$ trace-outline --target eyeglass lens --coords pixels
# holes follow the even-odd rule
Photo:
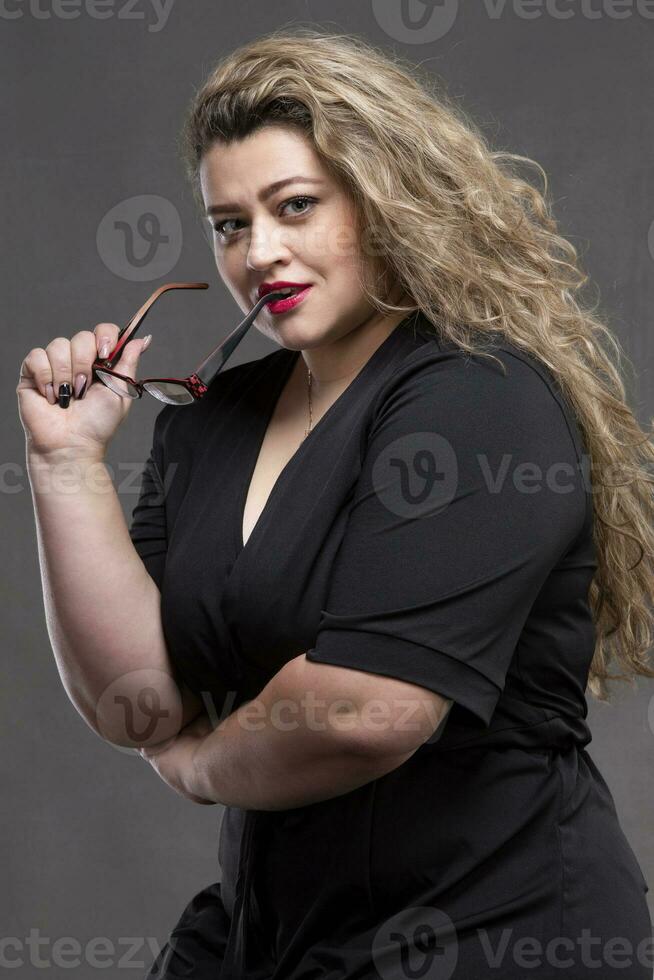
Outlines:
[[[174,382],[160,381],[158,382],[146,382],[143,387],[147,392],[162,402],[169,404],[187,404],[193,401],[193,397],[186,387]],[[109,388],[120,396],[134,399],[138,397],[138,389],[127,380],[101,370],[96,370],[96,376]]]

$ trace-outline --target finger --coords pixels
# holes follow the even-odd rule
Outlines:
[[[56,401],[52,385],[52,371],[50,361],[44,348],[34,348],[27,355],[21,364],[19,382],[23,380],[28,381],[53,405]]]
[[[45,349],[51,365],[52,375],[52,381],[55,397],[59,396],[59,389],[62,384],[68,384],[72,388],[72,372],[71,349],[70,339],[63,337],[57,337],[49,343]]]
[[[111,323],[98,323],[94,329],[93,333],[95,334],[97,349],[97,357],[104,360],[115,347],[120,329],[118,325]]]
[[[132,378],[137,381],[139,371],[138,364],[140,355],[149,344],[151,335],[142,338],[137,337],[129,341],[122,350],[121,355],[114,368],[118,372]]]
[[[95,334],[89,330],[77,332],[71,339],[71,355],[73,386],[73,394],[76,399],[81,399],[91,382],[92,374],[92,366],[97,357],[97,343]]]

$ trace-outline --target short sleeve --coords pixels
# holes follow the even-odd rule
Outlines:
[[[149,574],[161,591],[167,550],[167,527],[165,507],[165,487],[162,475],[164,471],[161,438],[161,423],[164,410],[160,412],[155,421],[152,446],[141,473],[139,495],[133,510],[129,527],[130,537]]]
[[[315,645],[305,654],[308,661],[350,667],[415,683],[459,703],[488,726],[504,686],[507,671],[529,612],[549,573],[578,537],[586,515],[586,495],[578,480],[577,449],[561,405],[543,376],[523,359],[504,352],[501,365],[482,356],[441,350],[395,372],[377,403],[362,451],[362,464],[341,546],[335,559],[326,606],[321,613]]]

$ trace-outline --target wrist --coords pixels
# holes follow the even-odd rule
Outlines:
[[[26,447],[26,456],[28,465],[32,465],[41,468],[54,468],[63,464],[94,465],[105,462],[106,452],[100,447],[66,447],[45,451],[34,448],[28,440]]]
[[[45,495],[58,498],[72,498],[79,491],[103,495],[111,492],[113,485],[112,477],[105,460],[100,453],[84,455],[77,451],[64,450],[45,453],[27,449],[26,470],[33,494],[41,498]]]

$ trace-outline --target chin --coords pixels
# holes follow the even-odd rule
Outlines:
[[[290,323],[281,325],[274,324],[266,326],[264,332],[269,338],[279,345],[290,350],[302,350],[310,348],[323,342],[320,338],[316,336],[315,330],[310,333],[298,325],[297,326]]]

